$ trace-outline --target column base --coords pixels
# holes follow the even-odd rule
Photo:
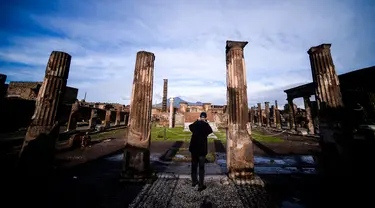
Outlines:
[[[233,169],[235,168],[230,168],[228,171],[228,177],[232,179],[244,179],[249,180],[254,179],[255,173],[253,168],[241,168]]]
[[[140,182],[147,181],[155,177],[155,173],[153,171],[150,167],[150,153],[149,149],[136,147],[128,145],[124,148],[123,167],[120,181],[125,182]]]
[[[120,126],[120,120],[116,120],[115,125],[116,126]]]

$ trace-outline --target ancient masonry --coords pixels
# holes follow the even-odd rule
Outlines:
[[[151,121],[152,103],[153,85],[154,63],[155,58],[154,54],[146,51],[141,51],[137,53],[136,60],[132,93],[130,104],[129,123],[128,125],[127,136],[124,154],[124,163],[122,175],[123,178],[134,178],[134,175],[142,175],[149,170],[150,154],[149,147],[150,149],[151,133]]]
[[[258,124],[261,128],[263,121],[262,116],[261,103],[257,103],[258,107]]]
[[[168,83],[168,79],[164,79],[163,92],[162,108],[162,112],[167,112],[167,97]]]
[[[331,44],[323,44],[318,46],[310,48],[308,51],[312,72],[313,81],[316,85],[316,94],[319,108],[322,102],[326,103],[326,107],[339,107],[343,106],[339,80],[335,70],[335,66],[334,66],[330,50]]]
[[[321,136],[324,142],[329,143],[334,143],[336,142],[332,135],[334,130],[330,126],[333,121],[329,113],[331,113],[335,110],[339,110],[343,105],[342,97],[341,92],[339,80],[335,70],[330,50],[331,44],[323,44],[318,46],[310,48],[307,53],[309,54],[313,80],[315,87],[316,98],[319,110],[319,128]]]
[[[50,56],[46,69],[45,76],[43,83],[37,97],[36,102],[36,106],[34,114],[32,117],[32,121],[28,129],[26,134],[24,146],[26,146],[28,142],[34,139],[42,133],[49,133],[49,132],[57,120],[59,115],[59,107],[63,100],[63,96],[65,91],[70,68],[71,58],[69,54],[63,52],[53,51]],[[59,133],[57,128],[56,132],[50,132],[54,135]]]
[[[71,112],[70,114],[68,123],[67,128],[68,131],[75,130],[77,126],[77,115],[79,111],[80,105],[78,100],[73,104],[72,105]]]
[[[121,121],[121,110],[120,109],[116,109],[116,115],[115,126],[119,126]]]
[[[276,116],[276,128],[281,129],[281,117],[280,112],[278,108],[278,104],[276,99],[275,102]]]
[[[269,102],[265,102],[265,107],[266,121],[266,127],[270,127],[270,113]]]
[[[289,126],[291,130],[295,130],[296,129],[295,120],[295,115],[296,113],[294,109],[293,99],[288,98],[287,101],[288,99],[289,113]]]
[[[247,44],[249,42],[227,41],[226,44],[226,56],[227,78],[227,100],[228,124],[227,147],[227,161],[228,173],[231,178],[247,178],[252,176],[254,167],[252,142],[247,130],[248,118],[248,105],[247,92],[246,73],[243,49]]]

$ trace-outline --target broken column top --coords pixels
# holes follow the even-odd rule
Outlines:
[[[167,82],[169,80],[167,79],[163,79],[164,82]]]
[[[138,51],[137,54],[153,55],[151,56],[155,57],[154,53],[146,51]]]
[[[309,55],[313,53],[321,51],[325,49],[330,49],[331,45],[332,44],[329,44],[325,43],[327,44],[322,44],[317,46],[311,47],[307,52]]]
[[[233,48],[238,48],[242,49],[249,43],[246,41],[235,41],[227,40],[226,43],[226,51],[227,51]]]
[[[271,102],[265,102],[265,104],[269,104]]]

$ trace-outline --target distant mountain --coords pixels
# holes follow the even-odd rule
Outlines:
[[[203,105],[203,103],[198,101],[199,102],[189,102],[184,100],[179,97],[175,97],[173,102],[173,106],[176,108],[179,108],[180,104],[180,102],[187,102],[189,106],[190,105],[199,105],[199,106]],[[153,107],[160,107],[160,108],[162,107],[162,103],[158,103],[158,104],[153,105]],[[170,98],[168,98],[167,101],[167,108],[169,108],[170,104]]]

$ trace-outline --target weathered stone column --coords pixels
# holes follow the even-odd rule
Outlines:
[[[180,102],[180,110],[179,108],[180,113],[185,113],[187,109],[188,103],[186,102]]]
[[[117,109],[116,111],[116,115],[115,126],[120,126],[121,118],[121,113],[120,109]]]
[[[110,110],[106,110],[105,119],[104,124],[104,128],[110,128],[111,115],[111,111]]]
[[[276,116],[276,128],[281,129],[281,117],[280,112],[278,108],[278,104],[276,99],[275,102]]]
[[[317,100],[318,108],[320,108],[321,103],[324,102],[327,107],[343,107],[342,97],[340,89],[340,85],[338,77],[336,73],[331,54],[330,48],[332,44],[323,44],[318,46],[310,48],[308,51],[312,72],[313,81],[316,87],[315,92]]]
[[[146,51],[141,51],[137,53],[135,67],[134,77],[130,107],[129,122],[127,131],[124,155],[124,160],[122,176],[125,180],[130,179],[132,180],[137,177],[143,178],[148,175],[150,159],[150,151],[149,151],[151,139],[151,116],[152,108],[153,86],[154,62],[155,58],[154,54]]]
[[[174,104],[173,106],[174,102],[173,104],[174,99],[172,96],[170,99],[170,105],[169,120],[169,128],[173,128],[174,127],[173,123],[174,109]]]
[[[162,112],[167,112],[167,97],[168,83],[168,79],[164,79],[163,81],[164,81],[163,89],[163,93],[162,108]]]
[[[36,138],[39,134],[44,133],[48,133],[58,118],[60,109],[65,91],[70,68],[71,58],[69,54],[63,52],[53,51],[50,56],[46,69],[45,73],[45,77],[36,99],[36,107],[34,113],[32,117],[32,121],[26,133],[25,144],[32,140]],[[58,130],[52,134],[57,136],[59,132]]]
[[[94,129],[96,127],[97,119],[97,115],[98,117],[97,113],[97,109],[93,108],[91,111],[91,114],[89,122],[89,127],[90,129]]]
[[[262,113],[261,104],[262,103],[257,103],[258,107],[258,125],[261,127],[263,123]]]
[[[68,131],[75,130],[76,130],[77,124],[77,118],[79,110],[80,105],[78,100],[75,100],[77,101],[73,104],[72,105],[71,112],[70,114],[68,123],[67,128]]]
[[[127,126],[128,126],[129,114],[128,112],[125,112],[124,117],[124,125]]]
[[[311,112],[311,105],[309,97],[304,97],[304,103],[306,112],[306,116],[308,121],[307,125],[308,127],[309,134],[314,135],[312,134],[316,134],[314,132],[314,128]]]
[[[250,121],[253,125],[255,122],[254,116],[255,114],[254,107],[251,107],[250,112]]]
[[[211,103],[203,103],[203,108],[205,112],[208,112],[211,108]]]
[[[248,42],[226,41],[226,57],[227,79],[227,95],[228,117],[227,142],[227,164],[229,177],[234,178],[250,178],[253,174],[254,163],[252,141],[247,129],[248,124],[249,126],[248,115],[247,83],[246,80],[246,72],[243,49]]]
[[[265,102],[265,107],[266,121],[266,127],[270,127],[270,115],[269,102]]]
[[[294,108],[293,99],[289,98],[286,100],[288,100],[289,112],[289,126],[291,130],[295,130],[296,129],[295,120],[295,113]]]

